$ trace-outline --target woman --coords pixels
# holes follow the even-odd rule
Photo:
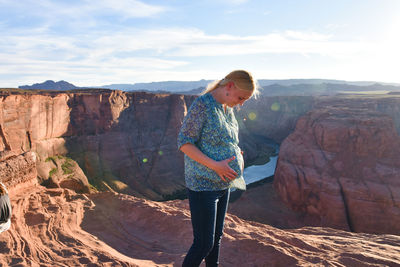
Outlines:
[[[178,137],[178,147],[185,155],[185,180],[188,191],[194,240],[192,245],[183,262],[183,266],[199,266],[204,258],[207,266],[218,266],[219,260],[219,250],[230,193],[229,188],[234,187],[245,189],[245,183],[242,176],[244,165],[243,158],[238,143],[238,125],[232,108],[243,103],[258,92],[255,81],[249,72],[241,70],[231,72],[223,79],[210,84],[203,94],[193,102],[184,121]]]

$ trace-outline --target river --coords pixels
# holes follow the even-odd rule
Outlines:
[[[271,157],[269,162],[263,165],[256,165],[250,166],[244,169],[244,174],[243,176],[247,185],[258,181],[271,176],[274,175],[275,170],[277,162],[278,156],[275,156]]]

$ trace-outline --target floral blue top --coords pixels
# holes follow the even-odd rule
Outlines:
[[[183,145],[187,143],[193,144],[201,150],[206,155],[214,160],[219,161],[235,156],[235,159],[228,164],[238,175],[234,181],[226,182],[221,179],[216,172],[201,164],[193,160],[186,155],[184,156],[185,166],[185,179],[186,185],[190,190],[197,191],[212,191],[223,190],[232,187],[242,187],[235,184],[245,185],[242,174],[243,156],[242,158],[241,150],[238,145],[239,141],[238,136],[238,124],[232,108],[227,107],[225,112],[222,104],[218,103],[209,92],[195,99],[184,119],[183,124],[178,135],[178,149]]]

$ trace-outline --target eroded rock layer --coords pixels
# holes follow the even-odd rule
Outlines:
[[[105,187],[113,190],[156,199],[160,199],[183,188],[183,158],[176,148],[176,137],[187,108],[193,98],[176,95],[137,93],[126,93],[121,91],[101,90],[81,90],[73,93],[63,92],[43,92],[39,94],[23,94],[19,93],[0,96],[0,150],[4,161],[7,154],[18,155],[30,151],[36,152],[39,168],[39,177],[41,181],[48,179],[51,175],[42,170],[48,170],[44,163],[54,156],[67,156],[77,162],[93,184],[99,188]]]
[[[352,106],[334,105],[316,109],[299,119],[295,131],[282,143],[275,175],[275,188],[284,201],[292,208],[314,217],[315,222],[321,225],[334,227],[359,232],[400,234],[400,138],[394,126],[393,119],[385,114],[364,106]]]
[[[183,155],[177,151],[176,138],[184,117],[195,96],[188,96],[169,94],[155,94],[138,92],[130,93],[114,90],[76,90],[72,92],[35,92],[25,93],[17,91],[9,94],[4,93],[0,94],[0,152],[18,154],[34,151],[37,155],[39,182],[47,181],[54,166],[45,162],[55,156],[65,156],[77,162],[91,183],[100,189],[113,190],[157,200],[165,198],[173,198],[176,193],[184,190]],[[276,97],[270,99],[266,98],[244,106],[237,114],[241,129],[241,146],[247,163],[255,162],[259,157],[267,158],[274,150],[263,144],[265,138],[280,140],[290,133],[298,116],[311,107],[309,98],[302,99],[297,97]]]
[[[10,152],[11,153],[3,153],[0,162],[0,181],[4,183],[6,187],[10,189],[21,188],[28,188],[38,183],[37,179],[36,158],[35,153],[31,152],[27,152],[22,154],[16,155]]]
[[[33,186],[28,190],[10,190],[13,208],[12,227],[7,231],[0,234],[0,265],[9,266],[174,266],[180,266],[192,240],[190,214],[187,201],[154,202],[123,194],[103,193],[88,195],[77,194],[73,190],[58,188],[50,189],[40,186]],[[310,227],[287,231],[277,229],[270,226],[243,220],[228,213],[225,224],[225,232],[222,242],[220,262],[223,266],[314,266],[400,266],[400,237],[392,235],[357,234],[326,228],[314,228]]]
[[[397,166],[394,162],[397,155],[387,153],[388,146],[395,152],[395,130],[400,131],[400,98],[395,96],[360,97],[265,97],[247,102],[237,113],[240,129],[240,137],[246,163],[256,162],[259,157],[268,158],[274,150],[264,143],[267,138],[280,142],[284,140],[278,166],[279,193],[289,206],[312,217],[320,224],[358,231],[384,232],[398,222],[399,215],[398,211]],[[0,160],[3,164],[28,152],[34,152],[36,156],[36,171],[40,182],[46,181],[53,187],[64,187],[84,192],[91,191],[86,178],[99,189],[121,192],[155,200],[174,198],[184,191],[183,156],[176,148],[176,137],[184,117],[195,96],[187,96],[170,94],[130,93],[113,90],[77,90],[72,92],[0,93]],[[364,223],[363,213],[357,213],[358,207],[365,208],[370,219],[381,216],[382,220],[373,225],[358,227]],[[293,130],[298,118],[314,108],[312,113],[299,121],[297,131],[285,140]],[[19,175],[10,175],[7,180],[18,183]],[[396,218],[382,227],[388,215]],[[33,169],[30,175],[34,177],[36,173]]]

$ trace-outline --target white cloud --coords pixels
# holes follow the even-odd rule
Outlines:
[[[310,32],[300,32],[290,31],[280,32],[263,35],[246,36],[226,35],[206,35],[203,31],[186,29],[170,30],[153,30],[143,34],[149,38],[144,38],[148,42],[147,46],[163,51],[165,55],[174,56],[189,57],[242,55],[251,54],[284,53],[307,54],[317,54],[335,57],[347,56],[353,53],[359,53],[365,51],[369,51],[374,48],[371,44],[356,42],[341,42],[333,40],[333,36]],[[161,48],[159,40],[163,40]],[[150,36],[158,36],[154,38]]]
[[[333,36],[332,35],[322,34],[314,32],[310,32],[292,31],[289,30],[284,32],[285,37],[294,39],[295,40],[314,41],[323,41],[327,40],[332,39]]]
[[[83,32],[96,31],[100,28],[118,28],[120,23],[132,18],[154,18],[163,13],[168,11],[170,8],[159,5],[151,5],[141,1],[135,0],[101,0],[95,1],[84,0],[69,2],[65,2],[45,0],[27,0],[15,1],[5,0],[0,8],[7,11],[8,15],[2,17],[2,24],[0,24],[0,33],[2,28],[7,31],[19,31],[22,29],[29,29],[29,32],[44,33],[52,31],[58,33],[58,35]]]
[[[75,1],[72,3],[67,2],[63,3],[55,1],[45,0],[32,0],[18,1],[2,0],[3,4],[9,8],[14,12],[24,12],[29,11],[28,15],[40,15],[40,17],[47,17],[60,18],[73,17],[75,18],[92,16],[98,14],[114,14],[126,17],[144,17],[153,16],[166,11],[168,8],[158,5],[151,5],[141,1],[135,0],[99,0],[95,2],[87,0]]]
[[[347,24],[343,24],[333,23],[331,24],[329,24],[325,26],[326,29],[334,31],[336,30],[340,30],[345,28],[349,26]]]
[[[98,0],[95,5],[96,9],[103,9],[108,10],[106,9],[112,10],[120,14],[122,14],[126,17],[144,17],[153,16],[165,11],[166,11],[166,8],[161,6],[150,5],[140,1],[132,0]],[[93,5],[93,1],[89,1]]]
[[[337,41],[333,35],[315,32],[285,31],[259,35],[244,36],[223,34],[210,35],[196,28],[163,28],[143,30],[144,29],[121,28],[117,31],[99,31],[60,37],[48,32],[45,26],[32,31],[24,30],[9,32],[4,32],[0,44],[0,77],[20,77],[17,85],[39,82],[48,79],[74,81],[79,81],[81,85],[96,85],[112,83],[180,79],[219,77],[214,70],[193,70],[193,62],[204,57],[210,57],[210,61],[219,61],[240,56],[293,55],[300,57],[306,54],[308,63],[315,57],[331,58],[332,65],[317,69],[313,66],[295,71],[305,77],[307,73],[325,74],[334,73],[336,66],[342,64],[341,69],[355,77],[367,75],[377,74],[377,66],[392,66],[394,70],[387,72],[386,80],[390,81],[389,75],[396,76],[394,64],[390,65],[391,55],[397,53],[397,46],[377,42],[369,43],[358,41]],[[0,87],[11,85],[12,80],[1,79]],[[289,73],[290,66],[280,73]],[[279,76],[277,70],[274,75]],[[248,63],[239,62],[243,65]]]
[[[249,2],[249,0],[213,0],[215,1],[230,5],[239,5]]]
[[[265,35],[242,36],[222,34],[216,35],[207,35],[203,31],[196,29],[174,28],[167,28],[163,29],[141,30],[129,30],[117,33],[111,33],[102,35],[92,40],[92,56],[106,56],[116,52],[131,52],[143,50],[148,50],[155,56],[193,57],[235,55],[279,53],[314,54],[328,55],[334,57],[348,56],[350,54],[368,51],[376,48],[372,45],[367,43],[357,42],[342,42],[333,40],[333,36],[312,32],[287,31],[279,33],[273,33]]]

